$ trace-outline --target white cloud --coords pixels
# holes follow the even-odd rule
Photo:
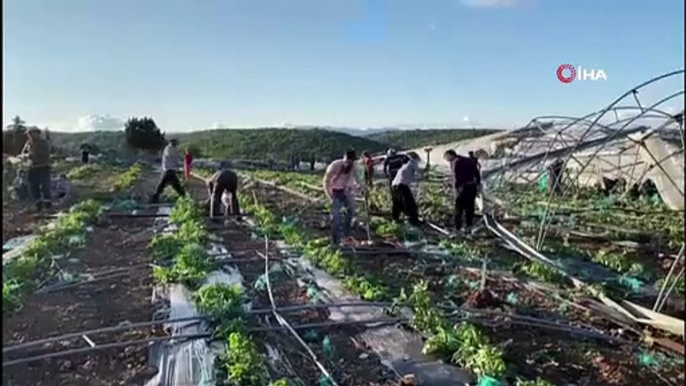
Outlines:
[[[465,6],[475,8],[491,8],[508,7],[516,5],[517,0],[461,0],[462,4]]]
[[[78,119],[76,126],[72,131],[77,131],[81,132],[86,131],[112,131],[123,130],[125,123],[125,121],[120,118],[108,115],[86,115],[88,116],[83,116]]]

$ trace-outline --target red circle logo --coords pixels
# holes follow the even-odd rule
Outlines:
[[[563,64],[558,67],[557,72],[557,76],[559,80],[560,81],[564,83],[571,83],[576,77],[577,72],[576,71],[575,67],[569,64]],[[568,70],[569,74],[566,76],[565,74],[565,70]]]

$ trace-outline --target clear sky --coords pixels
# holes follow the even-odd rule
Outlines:
[[[169,131],[201,130],[221,125],[233,127],[291,124],[350,126],[419,125],[467,125],[511,127],[543,114],[581,115],[602,108],[629,88],[652,77],[684,67],[684,0],[201,0],[3,0],[3,123],[18,114],[31,124],[48,125],[52,130],[115,129],[129,116],[151,115],[162,129]],[[560,83],[555,75],[558,66],[565,63],[604,70],[608,81]],[[672,92],[684,78],[664,89]]]

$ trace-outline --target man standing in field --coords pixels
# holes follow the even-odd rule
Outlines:
[[[26,142],[22,151],[22,156],[28,161],[28,173],[27,177],[31,194],[35,202],[36,209],[40,211],[44,208],[49,208],[52,206],[51,201],[51,193],[50,186],[51,182],[50,157],[50,145],[48,141],[41,136],[40,128],[32,128],[27,133],[28,137]]]
[[[340,212],[343,207],[347,210],[343,226],[343,231],[344,237],[350,237],[352,224],[352,220],[355,214],[354,188],[362,187],[355,172],[356,153],[350,149],[342,159],[333,161],[327,168],[323,180],[323,188],[327,197],[332,200],[333,207],[332,212],[332,241],[334,245],[340,244],[341,220],[341,216]]]
[[[472,227],[476,203],[476,199],[481,181],[480,180],[480,173],[475,162],[468,157],[460,156],[453,150],[449,150],[444,153],[444,159],[450,164],[452,180],[455,191],[455,204],[454,217],[455,229],[457,232],[461,231],[463,216],[467,228]]]
[[[206,203],[210,210],[210,216],[213,218],[219,214],[222,202],[223,202],[225,207],[224,216],[228,219],[229,215],[239,215],[240,211],[237,195],[238,177],[232,170],[224,169],[218,171],[214,174],[206,181],[208,189],[209,197]],[[241,220],[241,216],[237,216],[237,220]],[[223,199],[226,194],[226,200]]]
[[[177,148],[177,139],[171,139],[164,149],[162,157],[162,175],[155,192],[151,199],[151,203],[157,203],[165,188],[170,184],[181,197],[185,194],[184,190],[179,180],[178,175],[181,161],[179,152]]]
[[[392,181],[392,217],[395,222],[399,221],[400,213],[404,212],[407,217],[410,224],[414,226],[420,226],[418,215],[418,208],[410,186],[416,179],[420,172],[418,164],[419,160],[419,156],[414,152],[410,152],[404,165],[398,171],[395,177]]]

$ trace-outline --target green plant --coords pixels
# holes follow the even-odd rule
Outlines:
[[[198,309],[202,314],[206,315],[212,320],[216,321],[229,320],[244,317],[244,311],[243,309],[244,297],[243,291],[239,285],[230,285],[221,283],[215,284],[205,284],[193,294],[193,298]]]
[[[125,171],[117,176],[112,184],[111,192],[119,192],[128,189],[133,186],[138,179],[142,173],[142,167],[139,163],[135,163]]]
[[[425,354],[437,355],[441,357],[449,357],[459,350],[461,343],[460,338],[454,328],[438,327],[436,334],[430,336],[425,343],[422,352]]]
[[[71,180],[83,180],[91,177],[98,173],[103,169],[102,165],[98,164],[87,164],[74,168],[67,173],[67,177]]]
[[[24,297],[35,289],[39,283],[50,277],[50,271],[53,265],[52,256],[69,251],[74,245],[78,245],[85,237],[87,224],[96,220],[100,215],[102,208],[96,201],[87,200],[71,208],[70,212],[61,214],[58,218],[46,226],[41,228],[37,237],[31,241],[25,246],[20,255],[3,263],[3,315],[7,317],[20,308]]]
[[[196,203],[188,196],[179,197],[169,215],[169,221],[174,224],[181,225],[187,222],[200,222],[202,219],[202,214],[200,209]]]
[[[149,247],[152,252],[153,257],[157,260],[172,260],[178,253],[183,245],[183,242],[174,234],[158,234],[150,241]]]
[[[219,358],[222,367],[226,372],[228,381],[230,385],[241,386],[262,386],[267,383],[268,375],[261,356],[250,339],[246,336],[240,333],[230,333],[228,340],[228,345],[225,352]]]
[[[503,353],[501,349],[491,345],[486,338],[475,326],[468,323],[461,323],[457,329],[457,334],[461,342],[460,347],[452,356],[453,363],[460,365],[472,371],[479,376],[488,376],[498,378],[504,374],[506,370],[506,366],[503,359]]]
[[[543,378],[537,377],[535,381],[524,380],[519,378],[517,380],[515,386],[555,386],[554,384],[542,379]]]
[[[673,290],[677,293],[683,296],[686,295],[686,288],[684,275],[676,277],[677,282]],[[659,290],[662,286],[664,284],[665,278],[660,278],[662,279],[657,280],[655,284],[655,288]],[[666,290],[671,286],[675,279],[673,276],[668,283]]]
[[[534,279],[546,282],[561,284],[566,282],[566,278],[554,268],[548,266],[538,262],[531,261],[524,264],[518,265],[515,266],[514,271],[522,273]]]
[[[412,292],[408,295],[403,288],[398,299],[401,302],[411,306],[413,310],[413,315],[409,325],[419,331],[428,334],[434,334],[447,327],[447,322],[445,321],[441,312],[433,307],[433,301],[428,291],[428,283],[421,281],[412,286]]]
[[[403,225],[399,223],[391,221],[377,221],[370,224],[374,227],[374,231],[379,235],[385,238],[399,240],[403,239],[405,232]]]
[[[195,287],[205,278],[207,274],[214,266],[212,260],[202,245],[195,243],[190,243],[183,246],[180,250],[172,266],[168,267],[153,267],[153,275],[156,280],[162,283],[183,283],[191,287]]]
[[[291,386],[291,382],[288,380],[284,378],[276,381],[274,381],[269,384],[269,386]]]
[[[351,277],[347,277],[344,281],[345,286],[353,292],[359,294],[363,300],[378,301],[385,299],[388,295],[384,287],[373,283],[368,279],[364,277],[359,277],[353,276]]]

